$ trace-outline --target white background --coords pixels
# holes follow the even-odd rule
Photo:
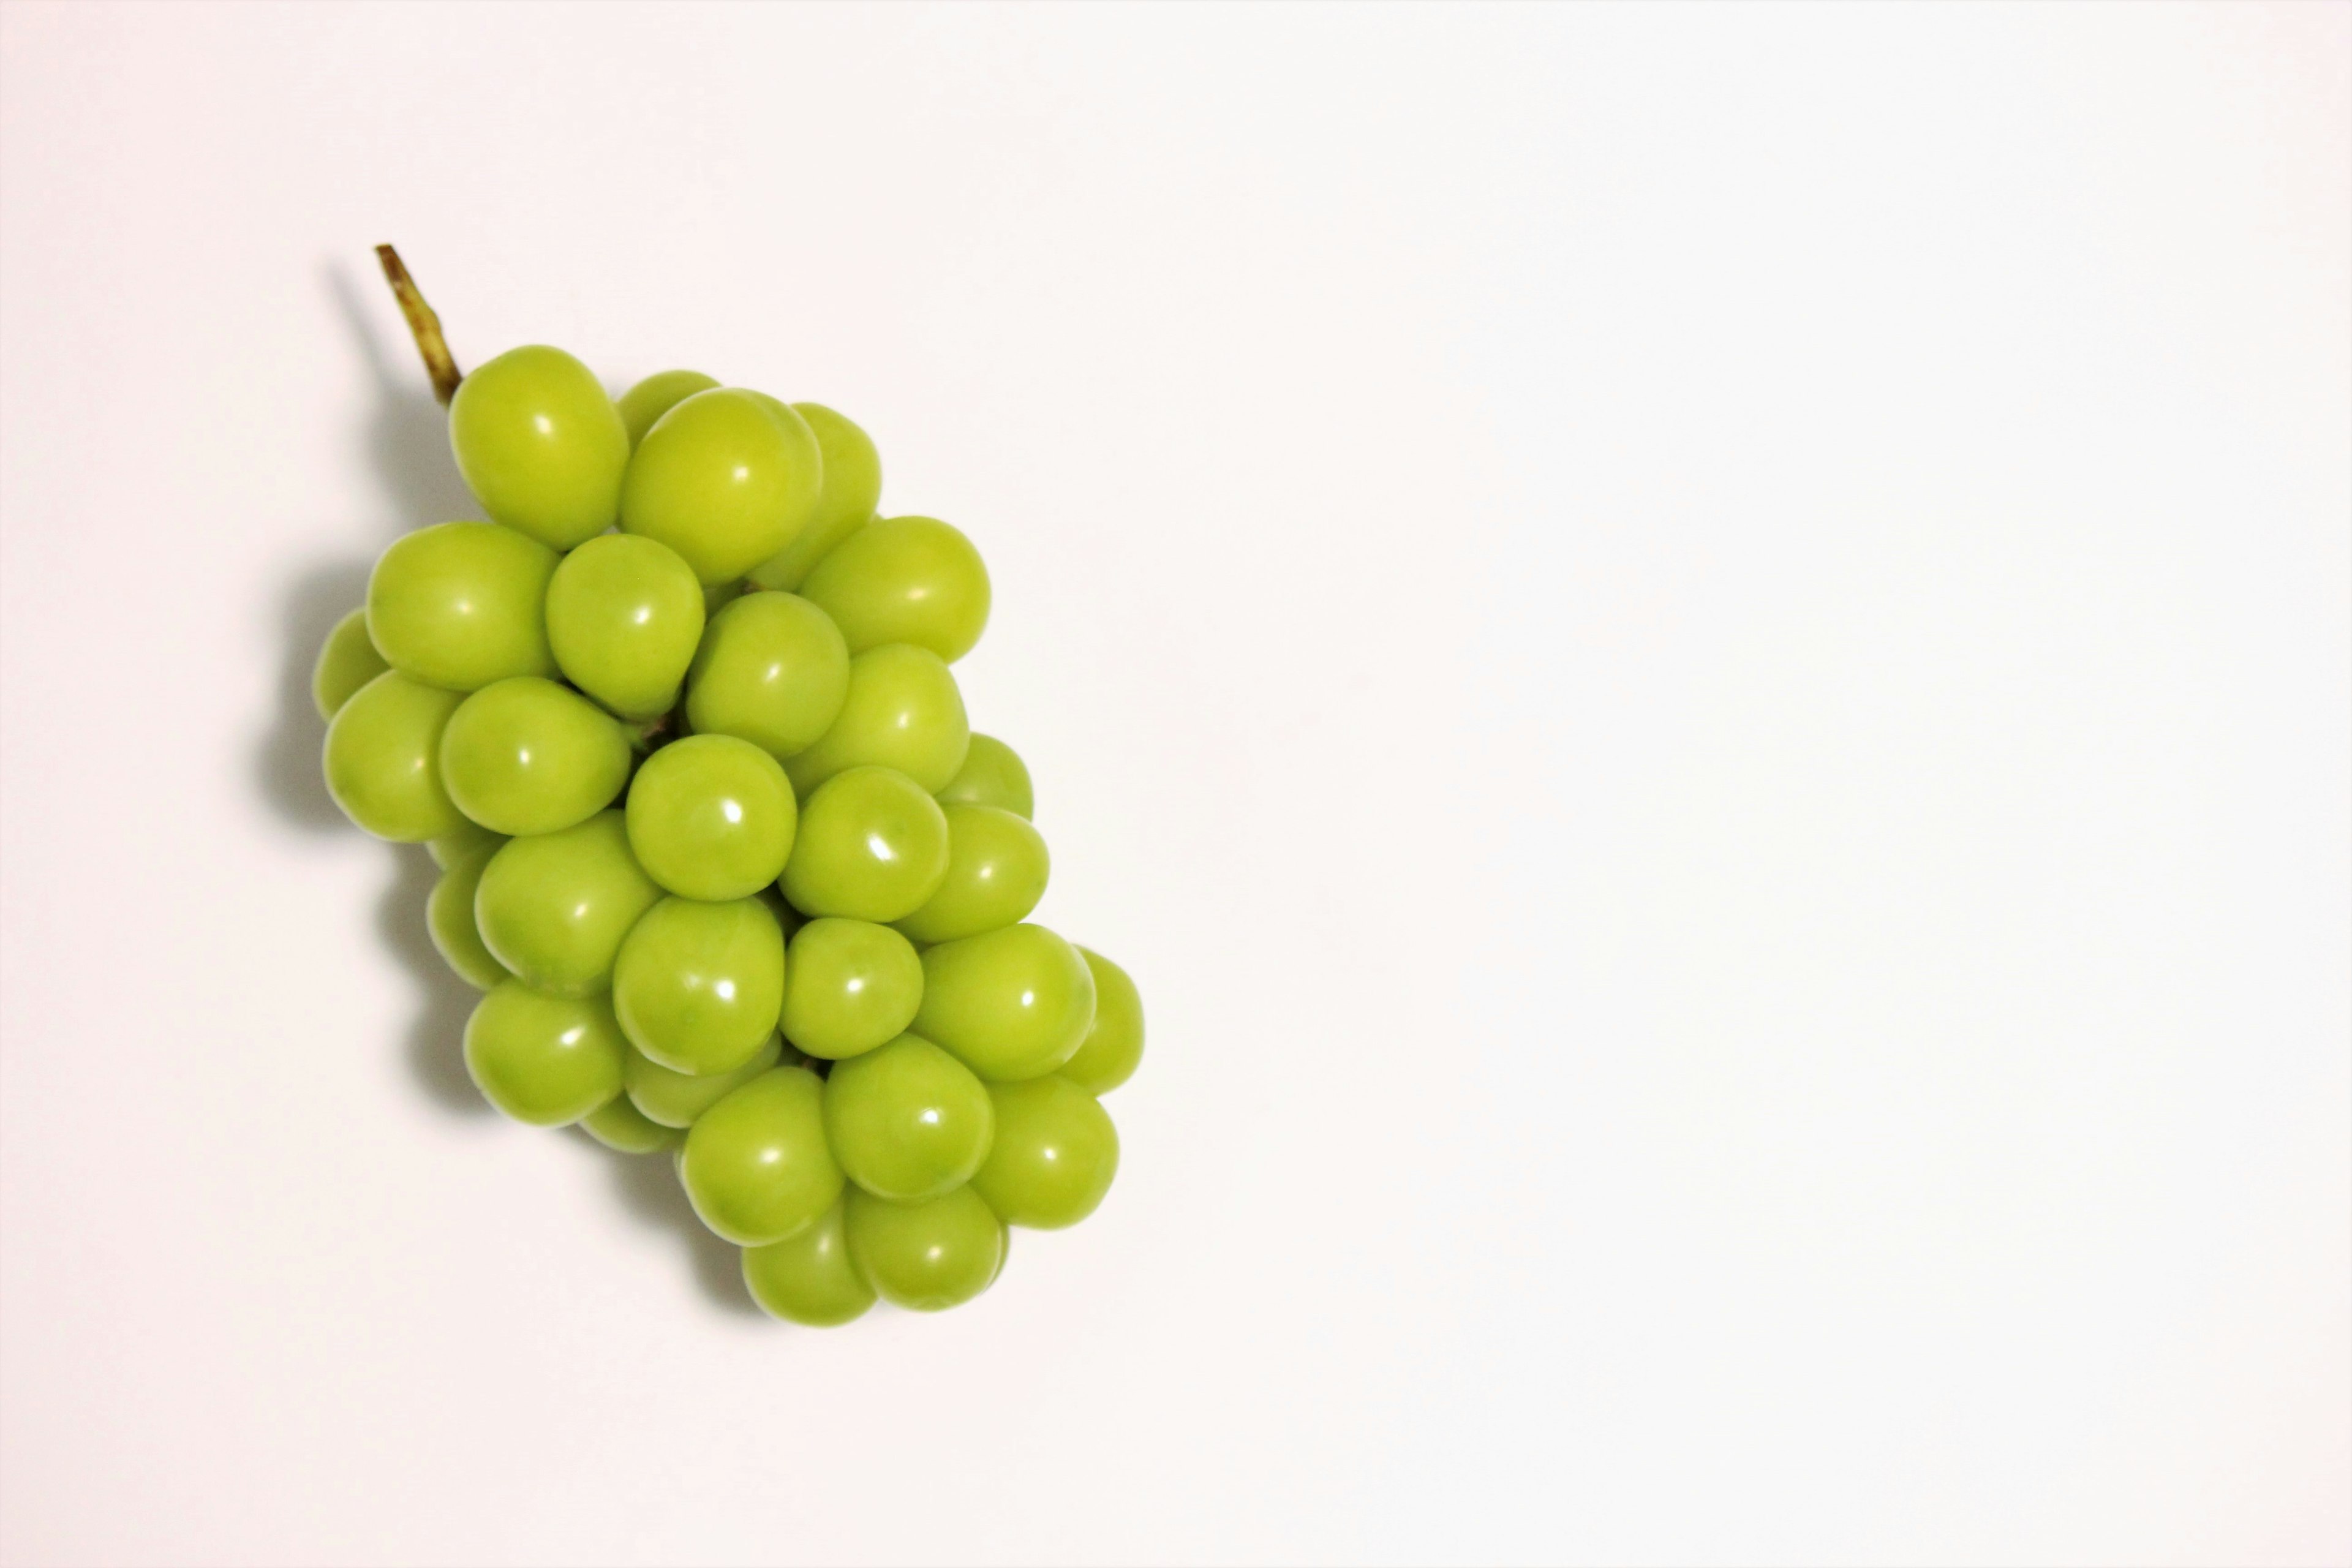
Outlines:
[[[0,1555],[12,1563],[1414,1561],[2341,1563],[2352,1558],[2352,10],[2281,7],[1340,10],[213,9],[20,5],[0,12],[0,658],[5,658],[5,1037],[0,1087]],[[1078,1231],[1018,1236],[1003,1283],[969,1310],[805,1332],[756,1316],[654,1162],[501,1123],[471,1095],[456,1054],[467,1002],[420,934],[427,864],[341,826],[318,784],[308,658],[395,531],[469,510],[369,246],[399,241],[468,364],[520,341],[567,344],[614,383],[677,363],[850,412],[882,446],[888,507],[954,520],[992,563],[995,620],[961,672],[976,722],[1028,757],[1056,871],[1042,918],[1129,965],[1150,1007],[1145,1068],[1114,1098],[1126,1162],[1109,1202]]]

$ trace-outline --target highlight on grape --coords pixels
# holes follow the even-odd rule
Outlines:
[[[519,1122],[579,1127],[621,1153],[668,1155],[701,1221],[740,1248],[750,1293],[775,1318],[819,1327],[850,1322],[880,1298],[919,1311],[954,1307],[985,1291],[1004,1267],[1011,1226],[1065,1228],[1096,1211],[1117,1172],[1119,1142],[1099,1099],[1133,1075],[1144,1047],[1139,994],[1118,964],[1030,921],[1050,873],[1027,769],[1011,745],[971,730],[951,665],[976,646],[991,611],[989,574],[968,537],[930,516],[879,516],[882,464],[866,433],[843,415],[675,370],[646,377],[614,399],[583,362],[551,346],[516,347],[464,375],[396,254],[378,250],[448,417],[454,459],[488,519],[431,522],[385,550],[357,607],[330,632],[313,670],[329,791],[354,825],[383,840],[425,844],[442,873],[423,913],[436,949],[482,997],[463,1031],[464,1061],[488,1101]]]

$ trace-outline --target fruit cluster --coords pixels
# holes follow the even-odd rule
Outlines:
[[[386,840],[426,843],[443,871],[426,909],[433,941],[456,972],[485,993],[464,1031],[467,1070],[498,1110],[532,1125],[577,1124],[616,1151],[674,1153],[696,1213],[742,1252],[746,1284],[768,1311],[809,1325],[847,1322],[881,1297],[922,1310],[955,1306],[986,1289],[1003,1267],[1010,1225],[1059,1228],[1091,1214],[1114,1176],[1118,1142],[1097,1098],[1130,1076],[1143,1048],[1140,1000],[1119,967],[1027,921],[1049,874],[1025,766],[1004,743],[971,731],[950,665],[977,643],[991,607],[988,574],[966,536],[934,518],[876,516],[881,466],[866,435],[839,414],[669,371],[613,400],[583,363],[553,348],[525,346],[487,363],[457,384],[448,414],[455,459],[490,521],[443,521],[398,539],[373,567],[365,604],[331,632],[314,671],[329,790],[356,825]]]

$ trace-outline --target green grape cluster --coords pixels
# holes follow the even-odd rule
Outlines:
[[[374,566],[365,601],[331,632],[314,669],[329,790],[355,825],[384,840],[426,844],[443,871],[425,909],[431,939],[458,976],[485,993],[463,1032],[464,1061],[487,1100],[520,1122],[582,1128],[617,1152],[669,1154],[697,1215],[741,1252],[748,1289],[775,1317],[814,1326],[851,1321],[879,1298],[928,1311],[971,1300],[1002,1271],[1011,1226],[1063,1228],[1092,1214],[1114,1178],[1119,1142],[1099,1100],[1135,1071],[1144,1042],[1139,995],[1119,966],[1030,921],[1050,872],[1025,766],[1009,745],[971,731],[951,666],[976,644],[990,615],[990,578],[970,540],[936,518],[877,516],[881,465],[866,434],[838,413],[667,371],[612,399],[584,364],[556,349],[526,346],[490,361],[460,382],[449,408],[454,458],[489,520],[441,522],[397,540]]]

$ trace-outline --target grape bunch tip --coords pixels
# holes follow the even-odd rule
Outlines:
[[[424,911],[434,946],[480,997],[462,1034],[468,1075],[498,1110],[533,1126],[575,1125],[623,1154],[668,1154],[700,1221],[741,1249],[745,1286],[771,1315],[814,1327],[850,1322],[879,1299],[921,1311],[958,1306],[988,1289],[1004,1267],[1010,1227],[1064,1228],[1095,1212],[1118,1169],[1118,1138],[1099,1100],[1135,1072],[1144,1043],[1139,992],[1118,964],[1030,921],[1050,872],[1026,765],[1004,742],[971,731],[952,668],[986,628],[991,581],[970,539],[935,517],[880,514],[881,461],[863,429],[824,405],[783,402],[691,370],[656,373],[614,398],[583,362],[551,346],[519,346],[461,374],[435,314],[392,246],[377,252],[448,418],[452,455],[485,520],[434,522],[398,538],[373,565],[364,602],[331,629],[313,668],[329,792],[355,826],[383,840],[425,844],[441,872]]]

